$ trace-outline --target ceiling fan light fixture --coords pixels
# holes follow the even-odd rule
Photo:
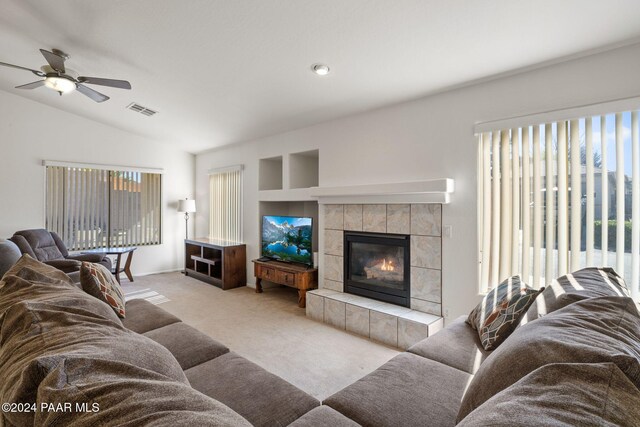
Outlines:
[[[68,93],[74,91],[76,88],[76,84],[72,81],[66,78],[62,77],[52,76],[48,76],[44,82],[45,86],[58,92],[62,94]]]
[[[327,75],[330,71],[330,70],[329,66],[320,63],[316,63],[311,66],[312,71],[316,74],[322,76],[323,76]]]

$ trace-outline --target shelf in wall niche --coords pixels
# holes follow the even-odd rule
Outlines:
[[[282,190],[283,186],[283,156],[278,156],[259,160],[259,190]]]
[[[455,189],[454,180],[450,178],[428,180],[399,183],[372,184],[336,187],[319,187],[311,190],[311,196],[318,200],[319,204],[340,204],[349,203],[358,204],[381,203],[439,203],[448,204]]]
[[[311,196],[311,191],[315,190],[318,187],[314,187],[310,188],[304,188],[284,190],[263,190],[258,192],[258,197],[259,201],[271,201],[275,202],[286,201],[316,201],[316,198]]]

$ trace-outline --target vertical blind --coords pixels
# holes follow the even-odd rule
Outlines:
[[[626,279],[636,301],[640,295],[640,156],[638,111],[619,113],[478,133],[479,149],[478,210],[479,214],[480,286],[482,292],[486,292],[511,275],[520,273],[531,286],[539,287],[564,274],[588,266],[611,266]]]
[[[161,174],[153,173],[60,166],[46,166],[46,228],[59,234],[70,250],[81,250],[109,246],[153,245],[161,243]]]
[[[227,168],[223,170],[217,170],[210,171],[210,237],[216,239],[238,242],[242,241],[243,237],[242,232],[242,222],[243,218],[242,205],[242,166]]]

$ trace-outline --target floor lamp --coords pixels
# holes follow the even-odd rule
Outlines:
[[[196,209],[195,200],[186,198],[188,199],[180,200],[178,202],[178,212],[185,212],[185,240],[189,239],[188,238],[188,229],[189,213],[195,213]],[[186,271],[186,265],[185,268],[184,274]]]
[[[185,239],[188,239],[188,229],[189,213],[195,213],[196,209],[195,200],[191,199],[185,199],[183,200],[179,200],[178,205],[178,212],[185,212]]]

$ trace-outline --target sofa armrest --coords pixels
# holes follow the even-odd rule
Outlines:
[[[81,266],[81,262],[76,260],[66,259],[59,259],[55,260],[45,261],[44,263],[60,270],[66,273],[71,272],[78,271]]]
[[[76,254],[74,255],[70,255],[66,258],[69,260],[75,260],[79,262],[85,261],[87,262],[96,263],[100,263],[104,260],[105,256],[106,255],[98,254]]]

